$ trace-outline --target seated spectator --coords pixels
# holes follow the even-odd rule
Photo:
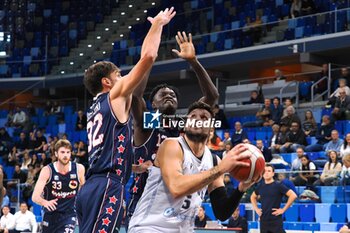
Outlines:
[[[210,218],[205,214],[205,210],[204,207],[200,206],[198,210],[197,217],[196,215],[195,222],[195,227],[199,227],[204,228],[206,227],[207,221],[210,221]]]
[[[221,141],[220,137],[218,137],[217,133],[216,135],[215,129],[211,129],[210,132],[209,138],[207,142],[207,145],[210,150],[215,151],[221,149],[219,148],[219,144]]]
[[[278,134],[274,132],[277,130],[277,126],[275,124],[273,128],[274,134],[272,137],[271,142],[271,153],[274,154],[279,153],[282,146],[286,143],[287,139],[288,131],[288,127],[284,124],[282,124],[280,128],[280,132]],[[273,145],[273,141],[274,139],[274,143]]]
[[[335,75],[333,75],[333,77],[331,81],[331,88],[332,94],[339,86],[339,81],[340,79],[344,79],[346,80],[346,84],[350,84],[350,77],[349,73],[348,68],[344,67],[342,69],[341,67],[340,77],[335,77]]]
[[[38,157],[37,154],[33,153],[35,154],[32,155],[31,164],[34,168],[36,165],[39,165],[40,167],[41,161]]]
[[[79,110],[77,114],[76,129],[78,131],[87,129],[86,128],[87,124],[87,120],[86,116],[82,110]]]
[[[1,208],[3,208],[5,206],[9,206],[10,204],[10,199],[8,195],[7,194],[7,190],[4,186],[3,189],[3,199],[1,204]]]
[[[291,18],[295,18],[300,16],[301,14],[301,0],[293,0],[290,10],[290,14]]]
[[[221,128],[219,129],[229,129],[230,127],[227,120],[226,116],[223,110],[221,109],[220,108],[218,104],[215,104],[214,109],[213,107],[214,116],[215,120],[220,120],[221,122]]]
[[[231,179],[230,174],[226,173],[224,176],[224,183],[226,191],[226,192],[228,195],[229,196],[233,193],[234,189],[235,189],[231,181]]]
[[[322,118],[322,123],[320,127],[317,131],[316,135],[317,143],[312,145],[307,146],[305,149],[306,152],[316,152],[324,150],[325,144],[327,144],[331,139],[331,133],[334,128],[330,121],[330,117],[328,115],[324,115]]]
[[[242,130],[242,126],[241,123],[237,121],[236,123],[235,121],[235,130],[233,134],[231,136],[231,140],[233,147],[240,143],[242,143],[244,139],[248,138],[247,134],[243,128]]]
[[[301,164],[300,171],[301,171],[294,181],[294,185],[297,186],[313,185],[313,184],[316,180],[317,179],[314,173],[315,170],[316,172],[316,165],[311,161],[307,155],[303,155],[301,158]]]
[[[293,122],[297,122],[300,126],[301,124],[301,122],[297,114],[296,114],[293,106],[289,106],[286,108],[287,112],[287,116],[282,118],[280,122],[282,124],[284,124],[288,126],[289,127],[291,127],[292,123]]]
[[[283,113],[283,107],[280,103],[280,99],[278,97],[274,97],[273,100],[273,104],[271,106],[271,118],[274,124],[279,124],[280,121],[282,117]]]
[[[280,149],[280,152],[283,153],[290,153],[295,152],[297,148],[306,146],[307,145],[306,138],[304,132],[300,129],[300,125],[299,122],[292,122],[290,131],[288,132],[286,142]]]
[[[87,147],[83,141],[79,141],[77,149],[75,156],[76,156],[75,161],[78,163],[82,164],[86,167],[88,167],[88,158]]]
[[[286,174],[284,173],[278,173],[278,180],[283,184],[289,189],[293,190],[294,193],[299,193],[296,190],[294,183],[290,180],[286,178]],[[287,202],[288,199],[285,195],[282,199],[283,202]]]
[[[23,201],[20,205],[20,211],[16,212],[14,216],[15,220],[15,225],[14,229],[11,233],[29,232],[36,233],[38,228],[35,216],[32,212],[28,210],[28,207],[26,203],[24,202]]]
[[[32,161],[28,151],[25,151],[23,158],[23,161],[21,165],[21,170],[25,171],[26,173],[28,169],[28,167],[31,163]]]
[[[224,137],[223,141],[224,143],[231,142],[230,132],[227,130],[224,132]]]
[[[229,141],[225,143],[225,150],[222,155],[222,158],[224,158],[228,152],[229,151],[233,148],[233,146],[231,142],[232,141]]]
[[[240,210],[238,206],[235,211],[234,211],[232,215],[229,219],[229,221],[227,227],[230,228],[240,228],[243,229],[239,232],[243,233],[247,233],[248,231],[248,225],[247,221],[244,217],[240,216]]]
[[[6,127],[10,127],[13,126],[13,121],[14,115],[13,110],[9,110],[8,114],[7,115],[7,122],[5,124]]]
[[[280,126],[278,124],[274,124],[272,127],[272,134],[268,141],[269,148],[273,154],[275,152],[273,151],[271,150],[275,147],[276,143],[276,140],[277,142],[280,135]]]
[[[315,136],[315,135],[317,131],[317,124],[312,112],[313,111],[307,110],[305,113],[305,118],[303,123],[302,124],[302,128],[306,136]]]
[[[350,154],[350,133],[347,133],[343,144],[340,149],[340,157],[343,158],[346,154]]]
[[[336,100],[335,106],[332,112],[332,117],[333,115],[334,120],[350,120],[350,96],[346,96],[346,92],[344,88],[341,88],[339,91],[339,96]]]
[[[290,105],[292,108],[293,115],[295,112],[296,112],[294,106],[293,107],[293,103],[291,99],[292,98],[286,98],[284,104],[284,108],[283,112],[282,119],[287,116],[288,116],[287,109]]]
[[[26,182],[27,176],[25,172],[20,169],[21,166],[18,164],[16,164],[12,180],[8,182],[7,187],[8,185],[8,189],[12,188],[17,186],[18,182],[17,180],[19,180],[20,184],[24,184]]]
[[[15,224],[15,220],[14,215],[13,216],[10,212],[10,209],[8,205],[2,207],[2,212],[3,214],[0,220],[0,232],[7,233],[9,233],[9,229],[10,230],[14,229]]]
[[[28,167],[27,179],[25,183],[22,185],[23,189],[23,200],[26,202],[28,202],[33,192],[34,188],[35,178],[36,174],[36,170],[34,170],[34,166],[30,164]]]
[[[34,152],[39,153],[43,153],[44,151],[44,146],[46,145],[47,141],[41,130],[38,130],[36,133],[36,142],[34,150]]]
[[[51,163],[52,162],[51,158],[51,154],[49,157],[44,153],[42,154],[41,155],[41,162],[40,166],[43,167]]]
[[[12,140],[10,136],[4,127],[1,127],[0,130],[0,141],[7,142],[11,142]]]
[[[316,8],[315,4],[313,0],[302,0],[301,7],[301,15],[304,16],[308,15],[313,14],[316,12]]]
[[[283,72],[281,70],[277,69],[275,69],[274,73],[275,71],[275,74],[274,79],[277,80],[285,80],[286,78],[283,74]]]
[[[325,146],[325,150],[328,154],[329,151],[336,151],[339,158],[340,155],[340,151],[341,147],[344,143],[344,140],[339,138],[339,134],[337,130],[332,130],[331,135],[331,139]]]
[[[329,186],[336,185],[340,182],[338,182],[338,177],[342,169],[342,165],[338,160],[337,152],[335,151],[331,151],[328,153],[329,159],[329,160],[325,165],[322,173],[320,177],[314,184],[316,186],[322,185]]]
[[[331,105],[331,107],[334,107],[336,102],[337,98],[341,97],[340,96],[339,92],[342,90],[345,90],[346,94],[346,96],[350,96],[350,88],[348,87],[345,79],[339,79],[339,87],[330,95],[328,103],[325,105]]]
[[[340,174],[340,185],[346,186],[344,185],[350,185],[350,154],[346,154],[342,159],[343,165],[342,170]]]
[[[36,113],[35,109],[33,105],[33,102],[31,101],[29,101],[26,107],[29,118],[36,115]]]
[[[297,158],[296,158],[292,161],[291,168],[291,173],[292,177],[289,178],[293,181],[298,175],[297,171],[301,171],[300,170],[302,164],[301,163],[301,158],[305,155],[304,150],[302,147],[298,147],[300,148],[297,148],[296,152],[297,156]]]
[[[266,162],[270,162],[272,159],[271,150],[265,147],[262,140],[258,139],[257,141],[256,139],[256,147],[261,150],[261,151],[264,156]]]
[[[250,98],[250,100],[246,102],[243,102],[243,104],[263,104],[264,102],[264,98],[261,92],[261,88],[260,87],[260,91],[255,91],[257,90],[251,91]]]
[[[27,137],[25,133],[21,131],[19,139],[16,143],[15,141],[15,146],[17,150],[18,154],[19,152],[18,156],[22,155],[23,153],[24,155],[25,150],[28,149],[29,149],[29,142]]]
[[[18,107],[16,107],[16,113],[14,115],[13,122],[13,126],[23,128],[25,125],[27,120],[27,116],[25,112]]]
[[[249,122],[244,123],[244,127],[253,127],[268,126],[272,126],[273,122],[271,118],[271,111],[272,113],[271,104],[271,100],[267,98],[266,98],[264,102],[264,104],[261,108],[256,114],[257,121]]]
[[[50,100],[47,100],[44,108],[44,116],[46,116],[50,115],[52,107],[52,104]]]

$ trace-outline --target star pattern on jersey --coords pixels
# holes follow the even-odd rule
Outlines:
[[[140,158],[137,160],[139,164],[142,164],[144,161],[144,159],[140,157]]]
[[[120,142],[124,142],[125,136],[122,134],[121,133],[118,137],[118,141]]]
[[[116,203],[118,200],[114,195],[111,197],[109,197],[109,203],[111,203],[116,204]]]
[[[103,221],[102,225],[106,225],[108,227],[111,222],[107,216],[106,218],[102,219],[102,223]]]
[[[139,181],[140,177],[138,176],[137,175],[134,179],[136,183]]]
[[[118,176],[120,176],[122,172],[120,169],[117,169],[116,172]]]
[[[102,229],[97,232],[101,233],[108,233],[103,229]]]
[[[125,160],[121,158],[116,159],[118,160],[118,164],[121,165],[123,164],[121,163]]]
[[[122,146],[124,145],[121,145],[117,148],[119,153],[124,153],[125,147]]]
[[[106,214],[112,215],[115,210],[111,207],[107,207],[109,208],[106,208]]]
[[[138,189],[138,187],[134,186],[132,189],[133,193],[136,193]]]

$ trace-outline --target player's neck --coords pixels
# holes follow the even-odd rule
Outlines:
[[[265,184],[270,184],[274,182],[274,179],[273,178],[266,180],[265,178]]]
[[[59,173],[65,174],[69,172],[70,166],[70,161],[69,163],[65,165],[61,163],[58,161],[55,162],[56,169],[57,169]]]
[[[196,157],[201,158],[203,155],[205,148],[205,142],[197,142],[191,141],[185,134],[185,140],[190,148],[192,152]]]

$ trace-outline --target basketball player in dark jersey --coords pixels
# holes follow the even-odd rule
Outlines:
[[[167,137],[178,137],[180,132],[176,129],[155,129],[151,130],[143,128],[143,112],[147,111],[145,102],[142,97],[148,80],[146,78],[137,89],[133,93],[132,111],[134,118],[134,135],[135,155],[135,161],[138,166],[146,162],[153,162],[159,146]],[[172,51],[179,57],[187,61],[195,71],[203,96],[200,101],[204,102],[211,106],[213,106],[217,100],[219,95],[215,86],[212,82],[209,75],[197,59],[194,46],[192,42],[192,35],[178,32],[176,38],[176,40],[180,48],[180,51],[173,49]],[[150,101],[154,110],[159,110],[161,114],[171,115],[175,114],[178,104],[178,90],[174,87],[163,84],[155,87],[150,94]],[[145,171],[144,173],[135,174],[133,182],[130,189],[131,198],[128,205],[128,209],[127,218],[130,219],[136,207],[136,205],[141,196],[145,186],[148,175]]]
[[[85,170],[84,166],[70,161],[72,147],[69,141],[65,140],[59,140],[55,145],[54,149],[57,161],[42,168],[37,182],[34,189],[32,200],[36,203],[44,207],[44,215],[42,225],[42,233],[73,233],[75,228],[76,222],[75,200],[80,186],[84,184],[85,180],[84,176]]]
[[[149,17],[148,18],[152,25],[143,43],[141,51],[141,57],[139,61],[127,75],[122,77],[120,73],[120,69],[110,62],[99,62],[89,67],[85,73],[84,82],[85,86],[94,97],[94,100],[87,114],[87,128],[89,143],[88,147],[89,159],[89,169],[86,177],[87,181],[78,194],[76,205],[80,232],[85,233],[113,233],[119,231],[120,226],[124,211],[123,205],[124,195],[124,186],[127,182],[130,176],[133,162],[132,133],[132,121],[130,118],[130,109],[132,98],[132,93],[149,72],[156,59],[161,37],[163,26],[169,23],[176,13],[173,8],[167,10],[161,11],[155,18]]]

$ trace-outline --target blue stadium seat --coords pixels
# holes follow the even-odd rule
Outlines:
[[[315,205],[313,204],[300,204],[299,209],[299,211],[300,221],[305,222],[314,222],[315,216]]]
[[[203,203],[202,206],[203,206],[205,210],[205,214],[212,220],[215,220],[216,218],[213,212],[213,210],[211,204],[212,203]]]
[[[295,38],[298,39],[303,37],[304,35],[304,27],[302,26],[303,27],[299,27],[295,28]]]
[[[335,125],[335,129],[340,133],[338,134],[342,135],[344,134],[345,124],[346,126],[346,121],[344,121],[338,120],[337,122],[336,120],[334,127]]]
[[[342,223],[346,222],[347,212],[347,208],[346,204],[332,204],[331,207],[331,216],[332,222]]]
[[[320,231],[337,231],[337,223],[325,223],[321,222],[320,225]]]
[[[4,170],[6,174],[8,179],[12,179],[15,169],[15,167],[13,166],[4,166]]]
[[[288,209],[284,214],[285,220],[288,221],[295,222],[299,220],[299,204],[294,204],[288,208]]]
[[[289,222],[286,229],[291,230],[303,230],[303,223],[299,222]]]
[[[315,205],[315,216],[316,222],[329,222],[330,220],[330,208],[331,204],[321,203],[323,204],[317,203]]]
[[[320,197],[322,202],[325,203],[335,203],[336,199],[336,193],[337,187],[335,186],[321,186],[319,187],[320,191]]]
[[[303,230],[315,231],[319,231],[320,229],[320,223],[303,223]]]
[[[258,222],[254,221],[248,221],[248,230],[253,229],[257,229],[258,227]]]

